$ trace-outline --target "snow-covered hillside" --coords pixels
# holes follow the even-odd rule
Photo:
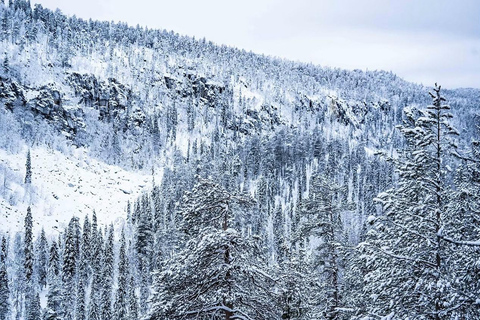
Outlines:
[[[345,320],[378,319],[389,314],[392,319],[478,319],[479,253],[472,240],[480,238],[479,216],[480,172],[480,89],[445,90],[406,82],[391,72],[335,69],[264,56],[165,31],[70,17],[23,0],[0,3],[0,52],[4,53],[0,73],[0,319],[58,320],[165,319]]]
[[[31,148],[32,178],[32,184],[24,184],[26,153],[26,148],[16,155],[0,150],[0,179],[2,183],[0,194],[0,218],[2,222],[0,226],[1,232],[12,234],[22,230],[27,206],[31,206],[34,220],[34,231],[36,235],[43,227],[47,233],[53,235],[57,232],[63,232],[72,216],[78,216],[82,222],[85,215],[91,215],[95,209],[100,224],[106,225],[113,223],[119,228],[126,217],[127,201],[133,202],[142,192],[146,192],[152,188],[152,175],[146,175],[139,172],[127,171],[117,166],[109,165],[89,157],[83,148],[75,149],[68,155],[58,151],[49,150],[43,147]]]

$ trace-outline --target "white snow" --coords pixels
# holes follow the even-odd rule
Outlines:
[[[23,178],[25,173],[26,149],[17,154],[10,154],[0,148],[0,167],[11,169],[10,176],[14,175],[15,179],[8,179],[7,184],[0,196],[0,232],[12,233],[22,230],[27,207],[31,206],[34,223],[34,234],[38,233],[43,225],[47,234],[51,234],[55,231],[61,232],[68,223],[72,216],[78,216],[82,222],[85,215],[91,216],[95,209],[99,224],[120,223],[125,216],[125,210],[128,200],[133,201],[144,191],[148,191],[152,186],[152,177],[148,174],[127,171],[119,167],[106,164],[89,157],[86,149],[76,149],[69,155],[43,148],[35,148],[31,150],[32,174],[32,186],[24,185]],[[6,175],[6,170],[0,173],[0,180],[4,180],[2,175]],[[161,180],[156,176],[156,181]]]

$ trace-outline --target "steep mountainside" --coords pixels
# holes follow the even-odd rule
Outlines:
[[[304,186],[295,193],[305,192],[308,178],[290,172],[305,172],[307,167],[314,171],[328,159],[329,149],[336,148],[343,165],[333,169],[342,171],[337,178],[349,186],[349,197],[360,197],[358,182],[367,179],[373,152],[402,144],[394,129],[401,122],[403,107],[428,104],[427,88],[406,82],[391,73],[380,71],[346,71],[275,59],[178,35],[171,32],[133,28],[125,25],[83,20],[62,15],[59,11],[53,12],[38,5],[33,10],[18,0],[7,8],[1,5],[3,68],[0,74],[1,132],[1,146],[6,152],[16,154],[19,162],[28,148],[37,148],[45,155],[50,148],[75,157],[75,148],[84,148],[87,157],[145,175],[174,165],[176,155],[206,163],[210,162],[203,155],[210,152],[212,159],[225,153],[233,155],[243,173],[242,184],[252,189],[261,177],[272,175],[271,179],[297,190],[300,181]],[[478,116],[479,90],[448,90],[447,97],[455,113],[465,144],[474,133],[472,124]],[[1,191],[5,210],[14,210],[18,203],[35,204],[34,198],[28,200],[16,199],[19,186],[4,185]],[[260,163],[264,153],[273,156],[276,163],[274,173]],[[33,170],[38,182],[44,180],[43,172]],[[5,165],[4,176],[11,174],[10,165]],[[250,154],[257,143],[260,150],[255,155]],[[351,163],[350,158],[361,157],[360,162]],[[59,179],[56,188],[66,188]],[[316,154],[311,153],[311,145],[317,146]],[[73,215],[84,215],[73,209]]]

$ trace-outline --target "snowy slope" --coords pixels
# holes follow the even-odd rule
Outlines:
[[[25,172],[25,161],[27,150],[16,154],[9,154],[0,148],[0,181],[5,185],[0,196],[0,231],[13,233],[22,229],[27,206],[31,205],[34,222],[35,235],[43,225],[48,235],[56,231],[63,230],[72,216],[78,216],[82,222],[85,215],[91,215],[95,209],[99,224],[108,224],[112,222],[118,225],[122,223],[125,213],[127,202],[135,199],[144,191],[149,190],[152,186],[152,177],[141,172],[131,172],[89,158],[85,149],[75,149],[70,156],[57,151],[48,150],[44,148],[36,148],[31,150],[32,171],[32,186],[23,184],[23,179]]]

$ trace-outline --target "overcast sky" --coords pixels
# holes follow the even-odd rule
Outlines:
[[[436,82],[447,88],[466,87],[480,88],[480,0],[291,0],[243,0],[239,1],[219,0],[96,0],[32,0],[50,9],[59,8],[63,13],[83,18],[126,22],[130,24],[164,29],[199,38],[204,37],[214,42],[294,60],[347,69],[390,70],[407,80],[431,86]]]

